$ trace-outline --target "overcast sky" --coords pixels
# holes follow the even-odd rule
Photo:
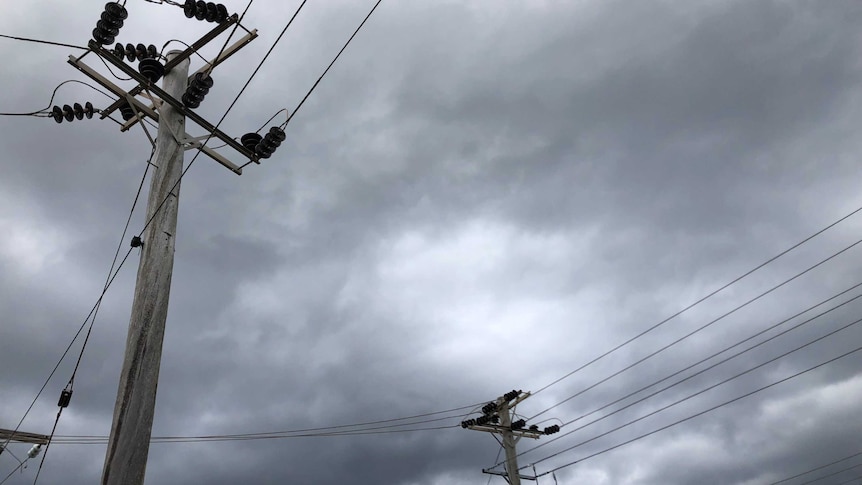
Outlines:
[[[237,176],[205,156],[198,157],[182,182],[173,280],[153,430],[154,437],[258,433],[355,424],[460,409],[410,420],[351,428],[409,432],[217,442],[157,443],[150,447],[147,484],[279,483],[432,485],[505,483],[481,472],[498,462],[500,447],[491,435],[459,427],[475,406],[513,389],[538,392],[516,408],[528,419],[700,327],[859,240],[862,214],[855,215],[629,345],[545,389],[550,384],[861,206],[859,173],[862,113],[862,3],[854,1],[631,1],[384,1],[287,128],[287,139],[273,157]],[[541,427],[569,422],[558,435],[520,441],[520,461],[524,474],[542,473],[538,484],[768,484],[861,452],[862,351],[713,411],[570,466],[564,466],[842,355],[862,346],[862,330],[854,326],[637,423],[575,448],[578,444],[847,325],[862,316],[857,300],[654,397],[552,442],[556,438],[632,400],[577,418],[761,331],[860,282],[862,247],[854,247],[669,349],[527,422]],[[0,428],[14,428],[97,300],[151,151],[140,127],[122,134],[115,123],[96,118],[57,125],[49,118],[0,116]],[[134,249],[105,299],[38,483],[97,484],[106,445],[59,444],[60,436],[108,436],[122,361],[139,252]],[[221,127],[233,137],[255,130],[279,109],[294,108],[375,2],[371,0],[311,0],[304,8]],[[54,88],[67,79],[90,81],[66,62],[80,50],[0,39],[0,113],[45,109]],[[86,46],[104,1],[1,0],[0,33]],[[256,0],[242,22],[261,36],[213,72],[214,86],[197,112],[214,123],[225,111],[301,2]],[[186,19],[178,7],[128,0],[129,15],[117,41],[162,45],[172,38],[192,43],[213,25]],[[79,338],[23,424],[21,430],[48,434],[81,346]],[[89,101],[104,109],[113,99],[74,82],[58,89],[54,105]],[[862,463],[860,456],[784,483],[794,485]],[[6,483],[32,483],[39,463],[34,460]],[[862,477],[861,466],[817,481],[835,484]],[[122,247],[146,222],[141,201]],[[18,464],[6,452],[0,456],[0,480]],[[798,318],[747,342],[749,346],[804,320]],[[226,33],[200,53],[212,58],[224,42]],[[861,293],[858,288],[821,307],[820,312]],[[9,451],[23,458],[29,445],[10,444]],[[92,54],[83,61],[111,76]],[[242,12],[245,1],[225,3],[231,12]],[[222,153],[241,164],[241,156],[225,148]],[[189,134],[204,133],[190,121]]]

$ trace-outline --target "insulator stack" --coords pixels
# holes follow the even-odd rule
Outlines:
[[[511,391],[506,393],[503,397],[506,401],[510,401],[516,398],[520,395],[521,391],[513,390]]]
[[[512,423],[511,426],[512,431],[513,430],[519,430],[525,427],[526,422],[524,419],[520,419]]]
[[[469,419],[461,422],[461,427],[463,428],[467,428],[467,427],[476,425],[476,419]]]
[[[54,105],[50,114],[57,123],[61,123],[65,120],[70,122],[76,119],[81,120],[85,117],[90,120],[96,110],[90,102],[86,102],[84,106],[78,103],[75,103],[71,106],[67,104],[62,107]]]
[[[553,425],[551,426],[545,427],[543,432],[547,435],[553,434],[560,431],[560,426],[558,425]]]
[[[182,97],[182,101],[187,107],[195,109],[198,108],[206,95],[213,86],[214,82],[210,76],[202,72],[200,72],[195,74],[186,91]]]
[[[124,121],[127,121],[135,117],[135,112],[131,106],[126,102],[118,107],[119,110]]]
[[[145,58],[139,64],[139,69],[140,73],[153,83],[157,82],[165,73],[165,67],[157,59]]]
[[[271,127],[269,131],[256,146],[254,152],[261,158],[265,159],[269,158],[286,138],[284,131],[278,127]]]
[[[136,45],[129,43],[124,46],[122,43],[117,43],[112,52],[118,59],[126,59],[130,62],[133,62],[145,59],[156,59],[160,56],[158,50],[155,45],[143,46],[145,45],[140,43]]]
[[[225,5],[209,2],[190,0],[186,0],[184,7],[184,13],[187,18],[195,18],[202,21],[222,23],[230,16]]]
[[[498,406],[497,407],[497,403],[492,401],[488,403],[481,408],[482,412],[482,413],[487,415],[492,413],[497,410]]]
[[[112,2],[106,4],[100,19],[97,24],[92,33],[95,41],[102,45],[108,45],[113,43],[123,25],[124,20],[128,18],[128,13],[126,9],[118,3]]]

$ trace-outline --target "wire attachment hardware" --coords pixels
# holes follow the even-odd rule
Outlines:
[[[58,406],[62,408],[66,408],[69,404],[73,393],[72,389],[67,388],[62,391],[58,402]]]

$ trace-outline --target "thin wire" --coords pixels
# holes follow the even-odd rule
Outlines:
[[[562,451],[567,451],[583,445],[640,421],[679,404],[754,371],[789,355],[805,348],[862,322],[862,318],[854,321],[793,349],[735,375],[678,400],[608,431],[602,433],[568,448]],[[573,430],[572,432],[588,427],[639,402],[638,401],[631,404]],[[532,463],[537,464],[557,455],[555,454]],[[666,389],[662,389],[644,398],[641,401],[653,396]]]
[[[614,352],[626,346],[641,337],[649,333],[701,303],[773,262],[806,243],[828,230],[859,212],[862,211],[862,206],[856,209],[781,252],[736,278],[654,325],[570,372],[546,385],[533,393],[534,396],[539,393],[595,363]]]
[[[862,455],[862,451],[858,452],[830,463],[825,464],[793,476],[788,477],[778,481],[771,483],[767,485],[777,485],[814,472],[856,457]]]
[[[460,428],[459,424],[439,426],[405,429],[395,429],[342,431],[334,432],[285,435],[278,435],[226,437],[207,439],[192,438],[174,439],[160,439],[154,438],[149,443],[158,444],[181,443],[216,442],[270,440],[282,439],[305,438],[334,437],[368,435],[403,433],[419,431],[425,431]],[[105,441],[89,440],[82,440],[80,441],[59,441],[55,443],[58,445],[102,445]]]
[[[790,380],[829,364],[860,351],[862,347],[859,347],[826,361],[792,375],[771,383],[695,414],[679,420],[613,446],[574,461],[557,467],[551,470],[544,472],[537,476],[543,476],[588,459],[602,454],[672,427],[708,413],[722,407],[743,399],[752,395]],[[563,450],[550,456],[556,456],[568,450]]]
[[[845,468],[837,471],[808,481],[803,482],[796,485],[805,485],[817,482],[821,480],[835,476],[862,466],[862,462],[858,464],[847,468]]]
[[[575,422],[590,416],[639,393],[695,367],[727,351],[780,326],[862,285],[861,282],[840,293],[795,314],[707,357],[683,368],[657,381],[651,383],[613,401],[567,422],[561,424],[561,427],[565,427]],[[831,308],[746,349],[736,353],[676,382],[610,413],[597,420],[590,422],[591,424],[608,417],[645,400],[655,395],[678,385],[743,354],[807,324],[862,297],[860,294]],[[582,428],[582,427],[567,432],[533,447],[518,454],[520,456],[529,453],[558,440]]]
[[[121,81],[129,81],[133,79],[130,77],[123,77],[117,74],[102,56],[98,55],[95,57],[98,57],[100,61],[101,61],[111,74],[113,76],[117,79]]]
[[[131,247],[114,271],[119,252],[128,229],[132,215],[137,204],[154,152],[151,152],[150,159],[147,163],[143,176],[131,208],[122,236],[115,254],[104,286],[101,294],[66,348],[58,361],[11,434],[2,445],[5,448],[19,428],[52,378],[88,322],[91,322],[83,345],[70,380],[68,385],[72,385],[85,348],[102,301],[109,288],[132,252]],[[45,449],[50,445],[50,440]]]
[[[186,174],[191,168],[202,152],[207,143],[213,138],[215,129],[218,129],[221,124],[230,112],[276,46],[303,7],[307,0],[303,0],[280,34],[251,75],[248,80],[229,106],[215,126],[215,128],[197,148],[196,152],[189,163],[184,169],[175,183],[168,192],[172,193],[180,183]],[[146,222],[138,237],[144,232],[158,214],[171,195],[167,195],[156,208],[151,216]],[[254,0],[250,0],[242,14],[237,22],[239,25]]]
[[[199,57],[206,63],[209,64],[210,62],[205,58],[195,49],[190,45],[178,39],[171,39],[164,44],[160,53],[160,57],[164,57],[164,52],[167,47],[170,43],[175,42],[179,43],[183,45],[189,49],[193,49],[192,52]]]
[[[28,116],[51,117],[50,113],[45,113],[51,109],[54,99],[59,88],[68,83],[78,83],[89,87],[111,99],[115,98],[102,90],[86,82],[71,79],[62,82],[54,88],[47,107],[33,112],[25,113],[0,113],[3,116]]]
[[[347,47],[376,9],[382,0],[378,0],[373,7],[338,53],[321,75],[302,99],[292,113],[289,113],[286,121],[280,125],[280,129],[284,129],[311,94],[337,60],[341,54]],[[253,162],[247,162],[240,167],[243,168]],[[278,113],[269,120],[271,121]]]
[[[664,346],[616,372],[602,379],[538,413],[529,419],[532,419],[549,411],[615,377],[625,372],[673,346],[707,328],[728,316],[751,304],[813,270],[826,263],[854,247],[862,243],[862,239],[860,239],[826,258],[791,277],[763,292],[751,299],[683,336]]]
[[[282,130],[287,125],[303,104],[337,60],[373,13],[380,4],[382,0],[377,0],[374,6],[341,49],[326,69],[303,98],[282,126]]]
[[[188,436],[157,436],[151,439],[156,440],[199,439],[245,437],[249,437],[282,434],[288,434],[303,433],[315,431],[326,431],[395,422],[433,416],[441,414],[448,414],[457,411],[470,408],[476,405],[471,403],[470,405],[439,411],[420,414],[404,417],[342,425],[323,427],[276,431],[272,432],[220,435]],[[95,441],[108,439],[106,436],[74,436],[60,436],[56,437],[58,442],[63,440],[68,441],[90,440]],[[402,426],[418,424],[420,422],[413,422],[396,425],[394,426]],[[451,416],[439,419],[450,419],[456,416]],[[423,423],[432,421],[422,421]]]
[[[0,485],[4,483],[17,471],[26,464],[27,461],[29,461],[29,456],[28,458],[23,461],[25,462],[22,462],[14,469],[1,481],[0,480]]]
[[[49,45],[59,46],[72,48],[84,50],[89,50],[88,48],[76,45],[56,42],[42,40],[8,35],[4,34],[0,34],[0,37],[21,41],[37,43]]]
[[[111,264],[103,289],[102,296],[106,293],[112,279],[112,275],[115,267],[133,215],[141,194],[144,183],[155,152],[155,147],[153,147],[144,171],[131,208]],[[100,297],[97,303],[75,365],[72,373],[67,385],[67,389],[71,392],[74,387],[74,381],[92,332],[101,304],[102,298]],[[53,427],[46,444],[34,482],[35,485],[39,477],[62,413],[65,408],[61,406],[58,411]],[[127,253],[126,258],[131,254],[131,248]]]

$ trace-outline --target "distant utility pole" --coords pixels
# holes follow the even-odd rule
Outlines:
[[[483,473],[503,476],[512,485],[520,485],[521,479],[530,480],[536,480],[536,477],[521,475],[518,468],[516,445],[521,438],[526,437],[537,439],[541,436],[558,432],[560,426],[552,425],[540,430],[537,425],[532,425],[525,429],[527,422],[523,419],[513,420],[515,407],[532,394],[518,390],[513,390],[488,403],[481,408],[482,413],[481,417],[468,419],[461,423],[462,428],[493,433],[501,435],[501,440],[506,456],[506,471],[502,472],[489,469],[483,469]]]
[[[187,0],[185,4],[171,3],[182,7],[186,17],[218,24],[212,30],[183,51],[170,51],[164,59],[153,45],[118,44],[111,50],[102,47],[113,43],[128,16],[126,9],[118,2],[107,3],[88,45],[89,50],[80,57],[70,56],[69,63],[117,96],[117,100],[106,109],[98,111],[103,119],[118,109],[124,121],[121,131],[140,125],[155,148],[150,162],[154,171],[148,200],[147,225],[141,235],[132,238],[132,247],[142,247],[124,358],[102,477],[102,485],[143,485],[151,435],[174,257],[180,184],[185,150],[198,149],[240,176],[243,169],[204,144],[211,138],[216,138],[251,162],[260,163],[260,158],[268,158],[284,138],[284,132],[276,126],[264,137],[254,133],[244,134],[240,143],[194,112],[214,84],[210,74],[215,67],[258,36],[255,30],[249,32],[231,46],[225,45],[219,55],[189,76],[190,57],[231,26],[240,27],[237,15],[229,15],[225,5]],[[92,53],[138,83],[128,92],[85,64],[81,59]],[[58,123],[92,116],[94,110],[90,104],[85,108],[76,103],[74,107],[53,107],[53,117]],[[193,137],[186,134],[185,125],[187,118],[205,130],[206,135]],[[143,122],[145,116],[158,123],[158,131],[154,139]],[[138,70],[126,64],[123,60],[140,61]],[[163,88],[157,87],[157,81],[163,78]]]

